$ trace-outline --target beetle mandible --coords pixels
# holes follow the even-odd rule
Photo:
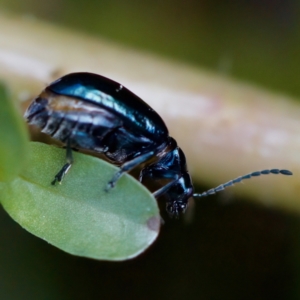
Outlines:
[[[35,98],[26,111],[24,116],[29,124],[36,125],[43,132],[62,142],[66,145],[66,163],[56,175],[52,183],[61,182],[73,163],[72,148],[91,150],[105,155],[108,160],[120,166],[119,170],[108,183],[106,190],[113,188],[120,177],[137,166],[146,163],[145,167],[141,170],[139,178],[141,182],[146,178],[153,180],[160,180],[165,179],[170,181],[153,194],[157,198],[163,195],[167,197],[166,209],[169,214],[176,217],[187,209],[189,197],[201,197],[216,193],[245,179],[264,174],[275,174],[292,175],[291,171],[275,169],[253,172],[222,184],[217,187],[200,194],[195,194],[190,174],[189,174],[184,153],[173,138],[169,136],[168,130],[163,120],[152,108],[136,95],[120,84],[105,77],[91,73],[82,72],[68,74],[58,79],[45,88],[39,96]]]

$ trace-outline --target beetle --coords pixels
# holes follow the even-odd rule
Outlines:
[[[154,181],[161,180],[169,181],[153,193],[157,199],[163,195],[167,198],[166,209],[170,216],[177,217],[186,210],[189,198],[194,197],[201,197],[211,195],[245,179],[264,174],[275,174],[292,175],[291,171],[275,169],[253,172],[222,184],[217,187],[200,194],[195,194],[191,177],[188,171],[186,160],[184,153],[173,138],[169,136],[169,132],[162,118],[147,104],[140,98],[122,85],[114,81],[100,75],[84,72],[68,74],[58,79],[45,88],[38,97],[34,99],[26,111],[24,116],[29,124],[39,127],[41,131],[64,143],[66,147],[66,163],[55,176],[52,184],[60,183],[70,168],[73,162],[72,149],[84,149],[104,154],[109,161],[119,166],[119,170],[108,183],[106,189],[107,191],[114,187],[119,178],[125,173],[140,165],[146,165],[141,169],[139,179],[141,183],[147,178]]]

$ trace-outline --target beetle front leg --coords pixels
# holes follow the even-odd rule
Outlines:
[[[170,181],[161,188],[154,192],[153,195],[157,198],[161,196],[167,192],[176,182],[180,177],[180,176],[177,171],[171,170],[166,170],[165,168],[152,166],[150,164],[150,166],[143,168],[140,173],[139,177],[139,181],[142,182],[144,178],[149,178],[153,180],[170,179]]]
[[[70,140],[67,141],[66,150],[66,163],[61,169],[55,176],[54,180],[50,183],[53,185],[57,184],[55,183],[57,182],[60,184],[62,181],[64,177],[71,167],[73,162],[73,160],[72,149],[70,144]]]

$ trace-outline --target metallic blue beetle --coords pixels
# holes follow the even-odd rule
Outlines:
[[[146,177],[152,180],[166,180],[170,181],[154,193],[156,198],[164,195],[167,199],[166,209],[169,214],[176,217],[186,210],[189,198],[206,196],[222,190],[227,187],[246,179],[263,174],[277,174],[292,175],[291,171],[275,169],[255,172],[237,178],[201,194],[195,194],[191,178],[188,172],[185,156],[173,138],[169,136],[168,129],[160,116],[140,98],[118,83],[99,75],[90,73],[71,73],[55,81],[45,88],[42,92],[31,104],[24,115],[28,123],[38,126],[45,133],[66,144],[67,162],[58,173],[52,183],[61,182],[64,176],[70,168],[73,162],[72,153],[72,148],[91,150],[105,155],[108,160],[120,166],[119,170],[108,183],[107,190],[114,186],[123,173],[127,172],[140,165],[146,163],[146,165],[141,171],[139,179],[141,183]]]

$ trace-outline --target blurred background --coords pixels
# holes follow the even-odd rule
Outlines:
[[[199,201],[196,206],[194,220],[188,224],[183,220],[170,220],[167,216],[163,216],[166,222],[157,241],[146,253],[131,261],[117,263],[96,261],[68,255],[24,231],[1,210],[0,225],[0,299],[116,299],[120,298],[147,299],[159,298],[170,299],[300,299],[300,223],[298,215],[266,208],[243,201],[236,201],[225,204],[216,196]],[[300,98],[300,86],[298,82],[300,73],[300,37],[299,0],[243,0],[237,1],[211,0],[162,1],[154,0],[137,1],[133,0],[84,0],[0,0],[0,9],[47,21],[109,40],[144,51],[152,52],[175,61],[183,61],[197,68],[204,68],[223,75],[256,84],[272,91],[279,92]],[[198,185],[197,191],[207,189]]]

